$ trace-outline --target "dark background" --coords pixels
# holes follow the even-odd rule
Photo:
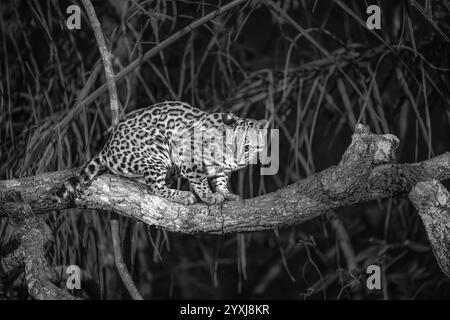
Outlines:
[[[276,14],[267,1],[250,1],[191,32],[145,63],[117,84],[123,113],[163,100],[183,100],[203,110],[232,111],[241,116],[270,119],[272,128],[280,128],[280,170],[276,175],[260,177],[257,165],[232,174],[232,190],[245,198],[273,191],[337,163],[347,146],[357,121],[369,125],[373,133],[393,133],[400,139],[399,162],[413,162],[423,160],[450,150],[450,84],[449,71],[450,5],[448,1],[332,1],[286,0],[277,2],[285,14]],[[173,234],[121,218],[121,233],[125,258],[143,298],[393,299],[449,298],[450,282],[439,269],[428,242],[421,222],[407,196],[347,207],[305,224],[275,231],[223,236]],[[100,149],[107,138],[111,121],[107,94],[74,111],[74,106],[86,85],[91,92],[105,81],[97,45],[80,1],[30,0],[31,1],[0,1],[0,179],[23,177],[81,165]],[[107,41],[115,57],[115,73],[178,30],[227,1],[142,1],[110,0],[93,2]],[[47,256],[52,266],[78,265],[99,284],[97,298],[129,299],[114,265],[108,214],[84,210],[68,210],[64,212],[49,212],[45,217],[56,238]],[[2,275],[0,297],[9,299],[28,298],[23,273]],[[372,264],[381,265],[383,290],[367,290],[365,269]],[[367,30],[365,8],[370,4],[380,4],[382,11],[381,30]],[[81,30],[67,30],[66,7],[76,3],[82,8]],[[14,231],[3,218],[0,222],[0,249],[13,239]],[[87,79],[96,66],[100,73],[91,84]],[[302,36],[300,25],[319,45]],[[341,70],[325,56],[325,52],[337,62]]]

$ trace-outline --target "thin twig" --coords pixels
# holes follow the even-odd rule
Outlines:
[[[90,0],[83,0],[83,4],[87,12],[100,52],[104,67],[106,80],[106,85],[107,83],[110,99],[110,106],[113,126],[117,125],[118,121],[118,116],[119,112],[117,91],[114,77],[114,73],[110,59],[110,54],[107,48],[105,40],[101,28],[100,23],[97,17],[93,6]]]
[[[143,300],[143,299],[136,287],[129,273],[124,261],[123,257],[120,243],[119,230],[119,220],[111,219],[111,227],[113,244],[115,260],[117,269],[122,280],[128,291],[134,300]]]
[[[193,22],[179,31],[178,31],[163,41],[153,48],[146,52],[143,56],[136,59],[118,73],[114,78],[116,83],[130,73],[147,60],[148,60],[190,32],[215,18],[220,15],[234,8],[242,3],[246,2],[246,0],[235,0],[226,5],[217,9]],[[107,84],[103,84],[86,98],[82,101],[77,103],[72,110],[63,120],[65,122],[70,121],[78,112],[82,107],[91,103],[102,94],[104,93],[107,88]]]
[[[112,127],[115,127],[118,123],[119,118],[118,101],[117,89],[115,84],[114,73],[110,59],[110,54],[106,46],[106,45],[102,30],[94,9],[90,0],[82,0],[86,10],[94,32],[103,62],[110,100],[110,105],[112,121]],[[120,237],[118,223],[116,220],[111,220],[111,227],[114,249],[114,255],[117,268],[121,278],[133,299],[138,300],[142,300],[141,296],[136,288],[123,260],[120,244]]]

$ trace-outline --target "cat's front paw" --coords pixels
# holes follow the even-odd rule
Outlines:
[[[197,198],[196,197],[192,192],[186,191],[179,191],[176,196],[172,200],[175,202],[186,205],[193,204],[197,202]]]
[[[219,204],[223,202],[225,200],[225,196],[223,194],[217,193],[212,193],[208,195],[207,195],[200,199],[204,202],[211,205],[215,204]]]
[[[228,200],[232,201],[236,201],[240,200],[240,196],[232,193],[233,192],[228,191],[224,192],[219,191],[219,193],[221,193],[227,201]]]

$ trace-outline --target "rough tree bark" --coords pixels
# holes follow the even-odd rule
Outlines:
[[[25,275],[29,294],[36,299],[69,300],[77,299],[67,292],[55,286],[50,280],[50,272],[47,267],[47,261],[45,257],[47,243],[51,241],[52,237],[51,231],[44,221],[41,216],[34,214],[29,204],[24,201],[18,192],[13,191],[9,191],[1,194],[0,203],[3,209],[7,211],[12,218],[11,223],[16,230],[17,239],[20,244],[14,251],[2,258],[2,267],[6,271],[24,267]]]
[[[434,253],[441,268],[446,275],[450,278],[450,193],[438,180],[430,180],[432,181],[419,182],[413,189],[409,195],[409,197],[415,206],[424,224],[426,232]]]
[[[208,206],[204,204],[198,204],[187,206],[176,204],[162,198],[149,194],[143,185],[108,174],[99,176],[75,203],[55,203],[47,197],[51,190],[76,173],[77,169],[46,173],[38,176],[12,180],[0,181],[0,195],[9,190],[19,191],[35,213],[39,213],[73,207],[113,211],[117,213],[169,231],[187,233],[211,233],[220,234],[264,230],[298,224],[308,221],[332,209],[357,203],[409,193],[418,182],[434,179],[442,181],[450,178],[450,151],[424,162],[408,164],[399,164],[391,163],[394,159],[398,141],[393,135],[376,135],[369,132],[368,128],[358,125],[350,145],[339,164],[279,190],[254,198],[238,201],[226,202],[222,205]],[[11,215],[0,206],[0,217]]]

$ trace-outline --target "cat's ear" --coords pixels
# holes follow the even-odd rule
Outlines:
[[[269,121],[264,119],[262,120],[257,121],[257,128],[262,129],[268,129],[269,127]]]
[[[222,122],[227,126],[233,126],[236,122],[235,116],[234,118],[233,115],[228,113],[224,113],[223,115],[222,113]]]

